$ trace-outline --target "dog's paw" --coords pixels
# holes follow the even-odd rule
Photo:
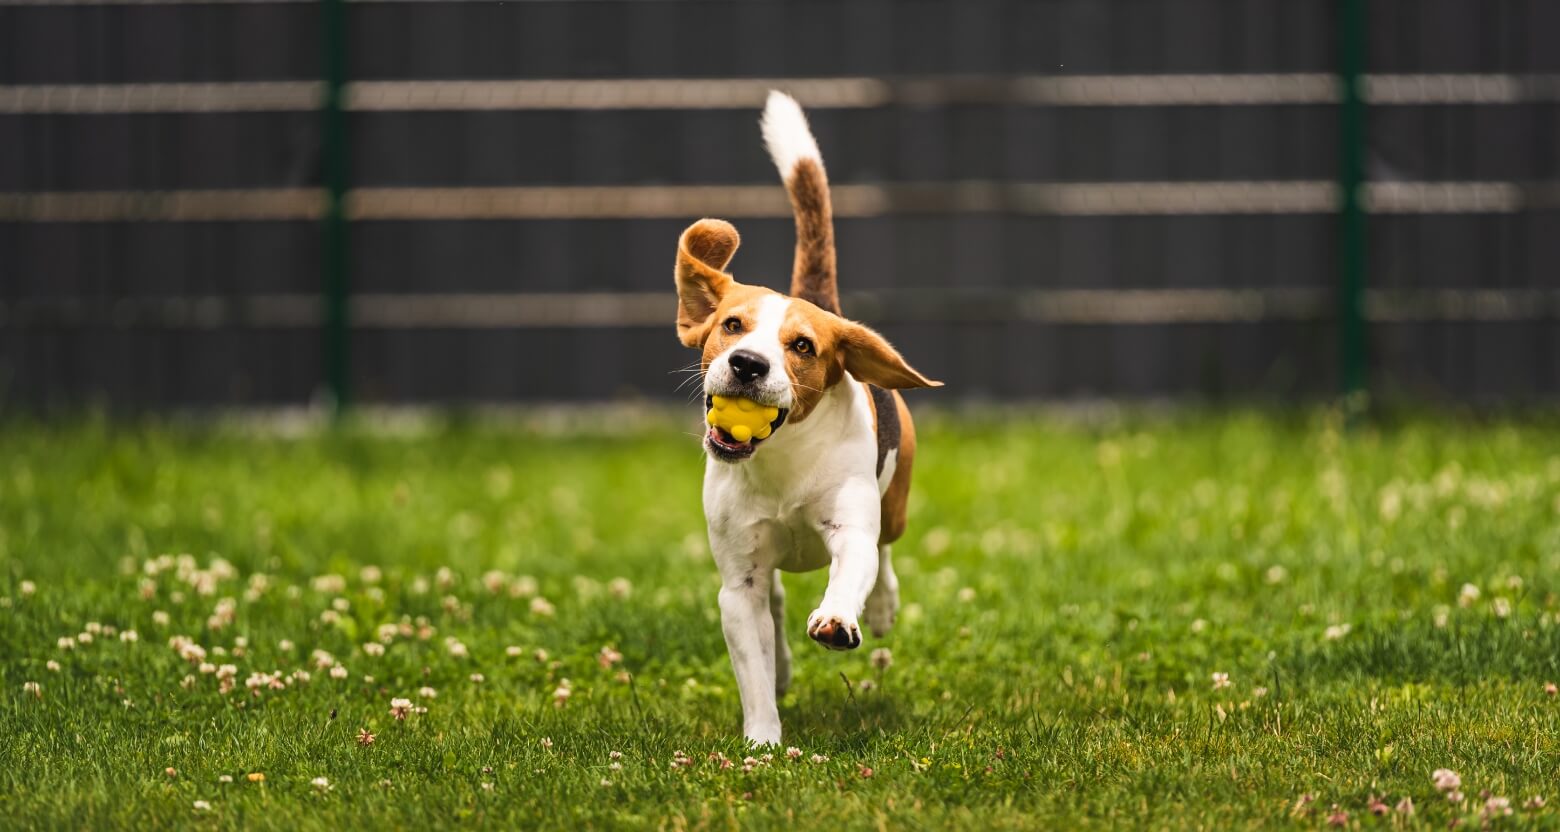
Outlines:
[[[860,628],[854,618],[835,613],[830,613],[820,608],[812,613],[809,617],[807,628],[808,636],[825,647],[835,650],[851,650],[860,646],[862,639]]]
[[[781,726],[777,723],[767,724],[745,726],[744,735],[750,746],[758,748],[780,745],[781,740]]]
[[[864,620],[873,635],[880,638],[888,634],[895,623],[899,602],[897,592],[887,591],[880,592],[875,590],[867,599],[863,615]]]

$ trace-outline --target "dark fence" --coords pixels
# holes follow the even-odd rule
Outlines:
[[[792,225],[754,123],[766,87],[791,89],[809,108],[836,190],[845,311],[881,327],[926,372],[968,397],[1327,395],[1339,389],[1339,18],[1335,3],[1282,0],[850,0],[823,2],[356,2],[348,3],[350,385],[362,402],[434,402],[672,397],[686,354],[672,336],[671,261],[678,232],[699,215],[728,216],[745,236],[733,268],[740,279],[780,286],[789,270]],[[304,402],[327,383],[322,228],[323,17],[317,2],[0,2],[0,396],[23,406],[104,401],[123,408]],[[1443,399],[1523,400],[1560,394],[1560,4],[1549,0],[1376,0],[1369,2],[1366,317],[1371,387]]]

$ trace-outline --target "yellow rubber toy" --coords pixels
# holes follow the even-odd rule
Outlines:
[[[772,431],[771,423],[779,416],[779,408],[771,406],[765,406],[746,398],[731,398],[720,396],[712,396],[713,406],[707,413],[707,423],[722,429],[738,442],[746,442],[752,439],[767,439]]]

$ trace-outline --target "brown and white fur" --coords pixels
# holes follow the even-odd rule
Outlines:
[[[903,533],[915,441],[913,422],[897,389],[941,386],[912,369],[882,336],[839,315],[830,195],[821,157],[799,105],[787,95],[771,92],[761,122],[764,139],[786,185],[795,215],[797,239],[790,295],[739,283],[725,270],[740,241],[735,228],[722,220],[702,219],[683,232],[677,256],[678,332],[683,345],[701,350],[704,394],[746,398],[781,409],[769,439],[740,442],[713,426],[703,438],[707,459],[703,496],[711,548],[722,578],[719,602],[723,629],[739,689],[747,739],[758,744],[779,743],[782,733],[776,701],[790,683],[790,651],[785,639],[781,573],[830,568],[827,589],[806,623],[809,637],[829,649],[853,649],[861,645],[860,616],[878,637],[891,628],[898,605],[897,581],[890,561],[890,544]]]

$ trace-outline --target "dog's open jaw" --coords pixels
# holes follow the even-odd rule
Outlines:
[[[779,408],[778,416],[770,423],[771,435],[763,440],[755,436],[744,442],[736,440],[732,435],[721,428],[710,425],[705,438],[705,447],[712,457],[723,462],[736,463],[743,461],[753,456],[759,444],[763,443],[782,427],[789,413],[789,408]],[[705,408],[707,412],[713,406],[713,394],[707,394],[705,398]]]

